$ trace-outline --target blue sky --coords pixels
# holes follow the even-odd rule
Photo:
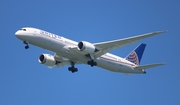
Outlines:
[[[180,55],[179,45],[180,9],[180,0],[151,0],[147,1],[139,0],[130,1],[124,0],[91,0],[87,1],[83,0],[46,0],[42,1],[32,0],[20,0],[14,1],[6,0],[4,1],[0,0],[0,41],[1,54],[0,85],[0,105],[73,105],[133,105],[131,104],[140,105],[178,105],[180,102],[179,98],[180,96],[180,68],[179,63]],[[154,31],[164,30],[168,30],[167,33],[146,39],[134,44],[115,50],[111,51],[111,53],[124,57],[140,43],[146,43],[147,45],[141,64],[155,63],[160,62],[165,62],[167,65],[147,70],[147,75],[132,75],[128,76],[118,73],[110,72],[97,67],[92,68],[86,65],[77,65],[79,71],[73,74],[67,70],[68,66],[60,68],[49,69],[45,66],[38,63],[38,56],[42,53],[48,53],[53,54],[52,52],[30,45],[30,49],[26,50],[24,48],[24,44],[15,37],[14,33],[19,29],[26,26],[38,28],[78,41],[86,40],[93,43],[98,42],[112,40],[137,35]]]

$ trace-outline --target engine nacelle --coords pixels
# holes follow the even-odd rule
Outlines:
[[[42,64],[49,66],[54,66],[56,62],[56,61],[54,57],[55,56],[53,56],[49,54],[41,54],[38,59],[38,61]]]
[[[79,50],[84,51],[91,54],[95,52],[96,49],[94,45],[90,43],[85,41],[82,41],[78,43],[78,46]]]

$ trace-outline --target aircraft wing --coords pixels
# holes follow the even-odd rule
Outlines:
[[[160,34],[168,31],[156,31],[158,32],[154,32],[140,35],[126,38],[121,39],[117,40],[109,41],[106,42],[94,43],[95,47],[100,50],[101,51],[99,51],[95,54],[95,58],[99,57],[104,54],[110,51],[111,50],[123,47],[124,46],[135,43],[136,42],[141,40],[142,39],[157,35],[158,34]]]

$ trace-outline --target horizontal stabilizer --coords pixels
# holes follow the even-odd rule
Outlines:
[[[139,66],[138,66],[133,69],[140,70],[144,70],[150,68],[156,67],[159,66],[164,65],[164,63],[160,63],[156,64],[151,64]]]

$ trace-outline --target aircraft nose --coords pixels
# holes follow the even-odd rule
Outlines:
[[[15,35],[17,38],[20,34],[18,30],[15,34]]]
[[[15,32],[15,36],[19,39],[24,40],[27,36],[28,35],[24,35],[26,34],[20,31],[16,31],[18,32]]]
[[[23,32],[19,31],[18,30],[15,34],[15,35],[17,38],[21,38],[25,36]]]

